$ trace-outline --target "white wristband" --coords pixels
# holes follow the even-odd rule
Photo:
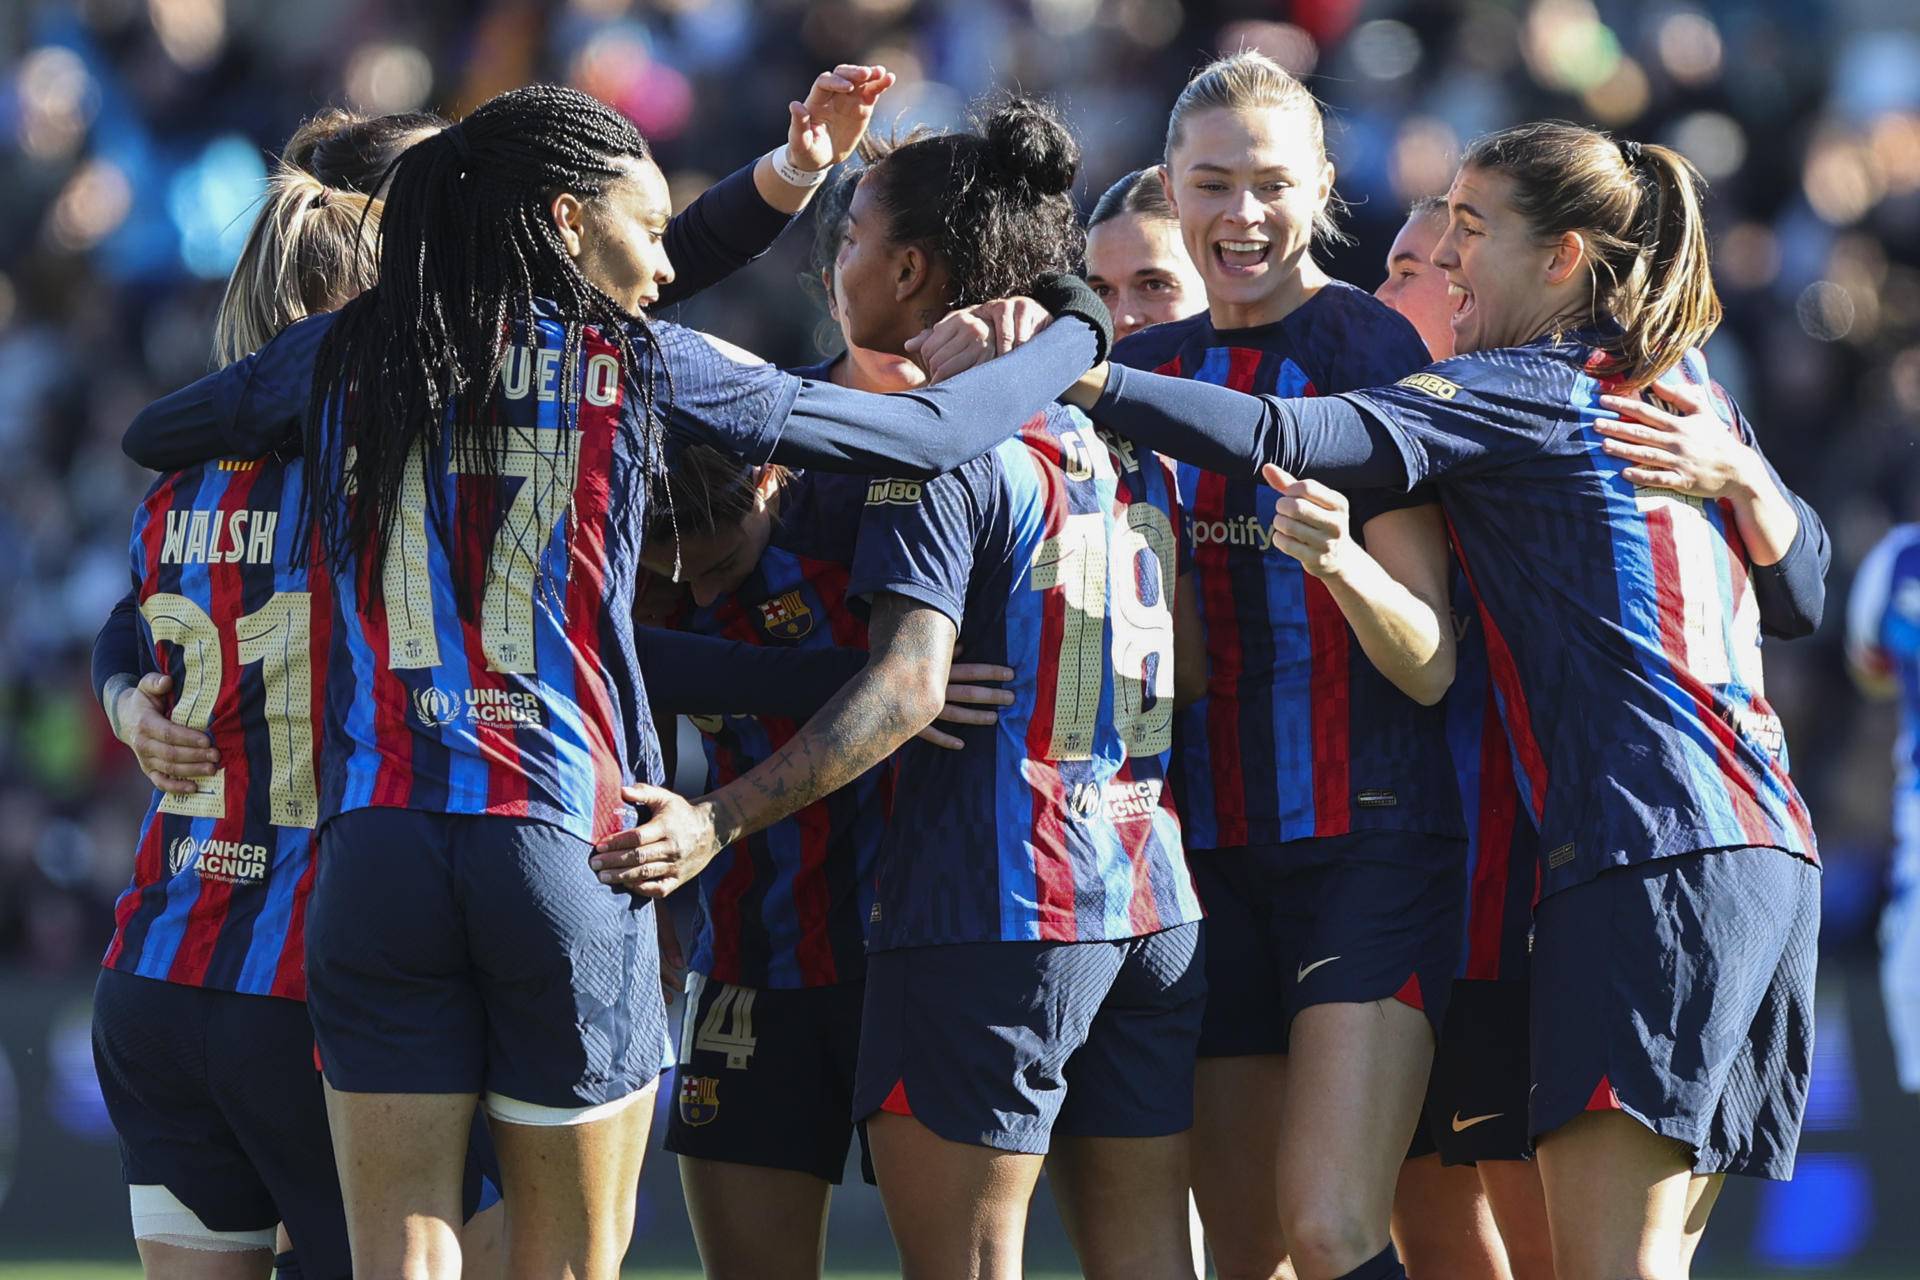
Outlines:
[[[833,166],[817,170],[800,169],[793,164],[789,145],[783,143],[781,147],[769,154],[776,175],[784,182],[797,188],[810,189],[826,182]]]

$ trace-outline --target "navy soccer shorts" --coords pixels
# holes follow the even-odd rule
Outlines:
[[[631,1103],[658,1074],[666,1030],[652,905],[601,884],[588,864],[590,845],[558,827],[532,820],[373,808],[345,812],[324,825],[307,927],[308,1000],[328,1081],[345,1092],[480,1093],[493,1118],[531,1125],[581,1123]]]
[[[1424,1011],[1438,1030],[1461,952],[1466,901],[1465,842],[1418,833],[1365,831],[1270,845],[1189,852],[1188,859],[1206,911],[1208,997],[1199,1053],[1204,1057],[1287,1053],[1291,1021],[1304,1007],[1330,1003],[1365,1003],[1392,998]]]
[[[1692,853],[1613,870],[1542,900],[1536,909],[1531,999],[1532,1133],[1543,1136],[1587,1110],[1619,1110],[1693,1149],[1695,1172],[1790,1178],[1809,1086],[1820,885],[1818,868],[1791,854],[1771,848],[1742,847]]]
[[[227,1237],[226,1247],[249,1247],[240,1234],[255,1233],[251,1247],[272,1249],[275,1225],[284,1220],[300,1251],[305,1274],[318,1280],[347,1280],[351,1273],[344,1214],[307,1010],[299,1001],[205,989],[103,969],[97,982],[93,1012],[93,1048],[103,1097],[119,1138],[123,1175],[130,1188],[163,1188],[199,1222],[166,1220],[183,1214],[160,1212],[136,1234],[193,1247],[201,1228]]]
[[[985,942],[886,950],[871,955],[852,1115],[862,1120],[881,1110],[912,1115],[940,1138],[1009,1151],[1045,1154],[1053,1132],[1080,1137],[1160,1137],[1191,1128],[1196,1042],[1206,993],[1200,924],[1191,923],[1137,938],[1086,942]]]
[[[1453,984],[1429,1086],[1426,1117],[1429,1150],[1437,1150],[1446,1165],[1474,1164],[1482,1160],[1511,1160],[1530,1158],[1528,1096],[1531,1082],[1528,1044],[1529,983],[1522,979],[1457,979]]]
[[[665,1141],[666,1150],[681,1156],[807,1173],[834,1184],[840,1184],[855,1128],[851,1116],[864,987],[862,981],[799,989],[752,988],[717,982],[689,972],[675,1080],[676,1092]]]

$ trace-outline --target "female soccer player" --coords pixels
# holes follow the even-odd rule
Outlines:
[[[1172,712],[1174,537],[1168,470],[1150,455],[1112,448],[1078,415],[1054,408],[988,455],[930,483],[876,481],[867,495],[851,590],[873,596],[870,665],[770,761],[697,803],[691,823],[672,813],[603,846],[603,878],[661,894],[694,873],[718,847],[835,788],[895,752],[939,706],[936,673],[954,648],[1015,668],[1014,700],[994,730],[961,731],[969,749],[954,756],[906,746],[880,864],[854,1112],[867,1120],[883,1196],[907,1277],[1018,1275],[1027,1204],[1047,1152],[1068,1229],[1088,1276],[1189,1274],[1184,1181],[1200,985],[1194,900],[1160,778]],[[1080,245],[1069,201],[1076,148],[1050,114],[1016,101],[989,115],[983,132],[915,140],[877,163],[857,189],[834,293],[854,346],[898,354],[932,313],[1019,287],[1024,276],[1071,263]]]
[[[1142,328],[1190,316],[1206,306],[1205,287],[1181,239],[1178,220],[1167,200],[1159,166],[1134,171],[1113,184],[1095,204],[1088,222],[1085,255],[1086,277],[1114,316],[1116,338],[1123,338]]]
[[[1207,642],[1208,697],[1179,720],[1174,779],[1196,883],[1208,908],[1207,1001],[1196,1102],[1194,1192],[1222,1276],[1268,1278],[1289,1256],[1301,1280],[1367,1275],[1392,1264],[1389,1219],[1397,1174],[1415,1129],[1433,1052],[1434,1030],[1458,956],[1466,851],[1439,707],[1453,672],[1446,535],[1432,495],[1355,490],[1350,498],[1311,481],[1271,489],[1246,472],[1232,477],[1182,465],[1179,480]],[[1328,278],[1311,257],[1313,235],[1331,231],[1332,180],[1317,104],[1297,81],[1260,54],[1242,53],[1203,68],[1179,97],[1169,122],[1163,175],[1184,244],[1206,287],[1207,311],[1117,343],[1115,362],[1250,390],[1319,395],[1389,381],[1424,366],[1428,356],[1411,326],[1364,292]],[[1288,537],[1267,537],[1279,511]]]
[[[1724,430],[1710,431],[1634,398],[1661,379],[1706,388],[1697,351],[1717,322],[1697,173],[1676,153],[1556,122],[1508,128],[1473,143],[1449,193],[1450,227],[1433,258],[1463,301],[1451,324],[1459,356],[1390,386],[1316,400],[1255,396],[1112,368],[1088,376],[1071,397],[1138,441],[1243,474],[1266,462],[1347,485],[1438,483],[1482,614],[1521,790],[1542,832],[1542,877],[1532,960],[1532,1115],[1559,1279],[1685,1276],[1723,1173],[1787,1176],[1806,1098],[1818,900],[1817,855],[1807,811],[1788,778],[1781,728],[1762,694],[1759,634],[1806,635],[1823,608],[1827,539],[1817,517],[1779,482],[1725,395],[1711,395]]]
[[[387,193],[378,286],[331,317],[309,319],[251,359],[150,409],[129,432],[129,451],[149,462],[220,445],[276,443],[305,414],[315,522],[336,567],[336,615],[321,793],[324,853],[309,920],[308,974],[358,1272],[441,1277],[459,1265],[450,1229],[458,1115],[484,1093],[515,1213],[508,1242],[513,1273],[613,1275],[631,1232],[634,1196],[663,1021],[650,907],[605,892],[585,866],[589,842],[622,827],[621,782],[658,776],[657,749],[633,653],[630,619],[638,537],[667,437],[808,465],[932,473],[1011,430],[1097,353],[1106,320],[1088,291],[1060,290],[1074,314],[982,377],[898,401],[800,381],[642,313],[675,277],[664,249],[666,183],[630,122],[573,90],[537,87],[504,94],[400,158]],[[862,128],[886,73],[871,69],[853,91]]]
[[[670,1112],[666,1148],[679,1156],[681,1181],[704,1268],[710,1277],[814,1278],[822,1274],[831,1188],[840,1182],[854,1128],[851,1112],[875,863],[892,791],[888,770],[875,768],[842,789],[722,851],[697,880],[699,902],[679,1054],[680,1095]],[[853,660],[830,685],[829,694],[865,665],[868,610],[846,591],[868,480],[750,465],[703,447],[686,450],[669,480],[666,502],[653,511],[641,562],[655,577],[682,582],[691,601],[665,625],[757,645],[784,656],[841,654]],[[706,749],[710,790],[730,782],[786,744],[809,713],[694,717]],[[795,373],[869,391],[911,390],[924,378],[905,357],[850,346],[833,360]],[[831,315],[841,319],[834,268],[853,180],[837,178],[815,204],[816,254]],[[1010,668],[957,665],[949,698],[1011,699],[1003,690],[968,689],[966,681],[1011,679]],[[947,708],[972,723],[992,724],[994,715]]]
[[[151,1179],[135,1185],[136,1231],[154,1266],[255,1265],[251,1254],[223,1259],[209,1248],[204,1224],[268,1213],[276,1201],[299,1230],[303,1270],[315,1276],[346,1275],[349,1255],[339,1190],[304,1010],[298,1010],[296,1035],[273,1001],[241,999],[219,1017],[255,1017],[260,1050],[236,1077],[211,1071],[163,1086],[122,1051],[150,1039],[156,1026],[191,1035],[194,1010],[221,1004],[201,991],[134,1000],[116,970],[244,995],[268,981],[273,995],[301,997],[305,985],[298,965],[308,889],[305,828],[286,828],[273,843],[276,863],[237,891],[202,882],[197,861],[155,857],[142,865],[127,896],[98,1006],[102,1072],[127,1144],[129,1177]],[[294,321],[335,308],[373,283],[378,202],[368,202],[401,152],[448,123],[426,113],[364,118],[334,109],[297,129],[228,286],[216,325],[216,358],[225,364],[255,350]],[[157,652],[176,659],[134,682],[154,638],[136,634],[136,593],[129,594],[103,632],[94,660],[104,709],[165,797],[145,839],[183,849],[157,826],[212,804],[195,780],[217,776],[221,756],[207,736],[168,717],[173,670],[198,683],[182,691],[181,715],[211,717],[234,759],[268,733],[257,698],[241,710],[203,687],[211,672],[204,647],[183,655],[172,634]],[[668,228],[668,253],[722,273],[763,251],[809,192],[780,181],[761,191],[773,164],[765,158],[704,195]],[[148,501],[147,523],[246,520],[263,495],[300,493],[299,467],[237,485],[194,469],[171,477]],[[498,1209],[471,1218],[461,1230],[464,1275],[484,1275],[504,1264]],[[222,964],[200,973],[208,938],[231,960],[243,954],[229,937],[252,939],[246,954],[264,953],[277,939],[296,960],[290,977],[252,961],[238,979]],[[486,1128],[476,1122],[469,1150],[465,1211],[485,1205],[499,1175]],[[231,1128],[237,1141],[276,1157],[246,1186],[207,1174]],[[198,1159],[183,1166],[155,1136],[170,1115],[172,1122],[207,1127]],[[209,576],[242,579],[267,570],[184,570],[147,563],[136,545],[136,577],[147,585],[182,573],[205,589]],[[805,148],[804,122],[827,109],[844,80],[823,74],[790,133],[790,146]],[[277,1099],[270,1139],[246,1133],[249,1099],[260,1089]],[[180,1098],[198,1090],[229,1109],[231,1126],[181,1114]],[[312,725],[284,715],[272,720],[283,754],[315,739]],[[326,651],[328,603],[322,580],[306,622],[316,657]],[[304,575],[287,542],[276,551],[283,597]],[[205,603],[216,625],[240,625],[227,616],[242,600],[229,592]],[[291,540],[297,500],[261,506]],[[186,543],[156,543],[179,566]],[[265,819],[236,807],[227,824]],[[233,806],[261,802],[241,789],[229,797]],[[291,1254],[281,1255],[280,1270],[292,1276]],[[289,777],[313,777],[312,761]],[[151,1208],[164,1195],[171,1209]]]
[[[1469,843],[1469,891],[1465,954],[1449,1000],[1420,1132],[1399,1177],[1393,1212],[1394,1241],[1410,1274],[1551,1280],[1551,1248],[1525,1121],[1527,1079],[1525,983],[1538,838],[1522,814],[1474,604],[1463,577],[1452,582],[1457,675],[1447,700],[1448,736],[1459,781]],[[1445,198],[1429,197],[1415,203],[1388,250],[1386,277],[1374,294],[1409,320],[1436,361],[1454,355],[1450,321],[1460,302],[1430,258],[1447,225]]]

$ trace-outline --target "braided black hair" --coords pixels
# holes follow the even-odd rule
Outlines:
[[[1085,238],[1070,196],[1079,161],[1078,143],[1050,107],[1033,99],[1010,97],[974,113],[974,130],[910,139],[871,165],[867,179],[890,221],[889,236],[896,243],[921,242],[940,257],[952,283],[951,309],[1030,292],[1037,277],[1071,271],[1082,257]]]
[[[532,342],[536,298],[548,301],[565,332],[559,386],[578,386],[584,327],[592,327],[621,354],[625,396],[638,397],[639,414],[622,413],[621,429],[637,463],[650,478],[657,474],[661,429],[655,409],[654,378],[660,359],[636,359],[636,338],[660,354],[651,328],[586,279],[568,255],[549,212],[552,198],[564,190],[592,203],[633,171],[627,162],[649,160],[646,142],[630,121],[588,95],[556,86],[535,86],[495,96],[455,126],[415,144],[393,163],[387,182],[377,285],[344,307],[321,343],[307,420],[307,454],[318,461],[309,474],[309,512],[318,512],[324,544],[337,572],[358,568],[372,600],[383,574],[410,460],[455,453],[464,470],[498,478],[510,434],[495,406],[508,347]],[[505,503],[497,483],[478,486],[476,509],[461,508],[461,523],[481,531],[481,538],[448,536],[461,616],[473,616],[486,566],[465,561],[489,547]],[[441,484],[426,484],[426,516],[440,531],[454,528]],[[538,547],[523,548],[536,564],[544,561]],[[563,395],[562,415],[578,411]]]

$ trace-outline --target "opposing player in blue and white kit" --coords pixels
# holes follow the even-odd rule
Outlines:
[[[1096,370],[1069,395],[1117,430],[1211,466],[1245,471],[1266,462],[1342,484],[1438,484],[1481,614],[1520,788],[1542,834],[1542,879],[1533,952],[1531,1113],[1560,1280],[1684,1277],[1724,1173],[1785,1177],[1791,1172],[1810,1071],[1818,873],[1811,819],[1788,777],[1783,733],[1762,692],[1759,634],[1806,635],[1823,609],[1827,542],[1819,520],[1775,476],[1730,400],[1711,393],[1696,350],[1717,323],[1697,174],[1678,154],[1565,124],[1535,124],[1491,134],[1471,146],[1449,194],[1450,227],[1434,258],[1464,301],[1452,321],[1459,356],[1388,387],[1315,400],[1262,397],[1114,368]],[[1686,405],[1712,403],[1715,427],[1636,399],[1662,377]]]
[[[630,1236],[637,1178],[663,1026],[651,908],[605,892],[586,867],[589,843],[627,824],[620,784],[660,773],[630,622],[639,540],[666,436],[823,468],[937,470],[1002,437],[1102,349],[1108,321],[1084,286],[1055,289],[1068,314],[994,371],[901,401],[796,380],[691,331],[643,319],[675,271],[665,254],[666,182],[630,122],[583,93],[541,86],[502,95],[400,159],[385,204],[380,284],[336,314],[299,324],[259,355],[148,410],[129,433],[129,450],[152,463],[238,441],[265,448],[304,423],[315,517],[337,571],[321,792],[323,852],[308,931],[310,1004],[326,1070],[357,1271],[443,1277],[454,1271],[455,1120],[485,1095],[515,1211],[508,1238],[513,1272],[613,1275]],[[886,73],[854,67],[861,125]]]
[[[1900,728],[1894,749],[1893,849],[1888,901],[1881,918],[1881,987],[1901,1088],[1920,1094],[1920,525],[1902,524],[1889,531],[1861,563],[1851,590],[1847,620],[1847,653],[1855,682],[1868,696],[1900,699]]]
[[[1018,1276],[1027,1205],[1044,1159],[1087,1275],[1191,1275],[1185,1191],[1194,1045],[1203,993],[1195,900],[1163,780],[1173,707],[1176,516],[1169,469],[1152,455],[1108,442],[1080,415],[1056,407],[986,455],[933,480],[876,480],[868,491],[850,590],[872,597],[870,666],[769,761],[697,803],[689,822],[672,813],[615,842],[604,878],[664,893],[706,862],[713,849],[839,787],[899,749],[896,797],[880,860],[853,1115],[868,1121],[876,1169],[906,1276]],[[853,344],[898,354],[934,311],[1018,287],[1023,273],[1060,268],[1076,256],[1079,236],[1068,199],[1077,150],[1056,120],[1030,103],[995,109],[983,131],[912,141],[872,167],[854,197],[835,293]],[[1014,700],[992,728],[964,730],[959,754],[906,741],[941,705],[938,677],[957,644],[970,658],[1012,666]]]

